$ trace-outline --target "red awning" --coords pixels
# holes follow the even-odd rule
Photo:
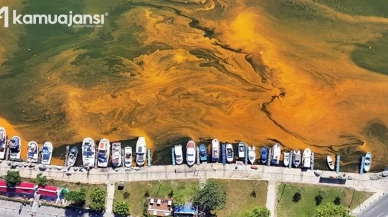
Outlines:
[[[57,197],[57,187],[53,186],[43,186],[38,188],[38,194],[39,194],[43,196],[53,197]]]
[[[16,192],[22,194],[34,194],[35,186],[35,184],[33,183],[25,182],[21,182],[16,188]]]
[[[6,182],[4,180],[0,180],[0,192],[7,192]]]

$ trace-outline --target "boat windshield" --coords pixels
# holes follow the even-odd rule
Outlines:
[[[188,154],[189,157],[190,155],[190,157],[195,155],[192,154]]]
[[[201,151],[200,153],[203,157],[204,155],[205,157],[206,153],[205,151]]]
[[[181,155],[176,155],[176,158],[181,158]]]

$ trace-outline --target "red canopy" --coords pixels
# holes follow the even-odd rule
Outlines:
[[[6,182],[4,180],[0,180],[0,192],[7,192]]]
[[[53,197],[57,197],[57,187],[53,186],[42,186],[38,188],[38,194],[39,194],[43,196]]]
[[[33,183],[26,182],[22,182],[17,186],[16,187],[16,192],[22,194],[34,194],[35,186],[35,184]]]

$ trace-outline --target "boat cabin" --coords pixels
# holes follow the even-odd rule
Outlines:
[[[173,209],[172,206],[172,200],[163,199],[151,198],[148,200],[148,204],[147,213],[152,216],[171,216],[172,214]]]

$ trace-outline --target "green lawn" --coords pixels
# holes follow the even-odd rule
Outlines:
[[[267,197],[267,181],[251,180],[213,180],[224,187],[227,193],[227,201],[225,210],[217,211],[217,217],[236,217],[243,216],[249,210],[255,207],[259,206],[265,206]],[[253,190],[257,196],[252,195]]]
[[[131,215],[138,216],[143,216],[143,201],[148,192],[149,197],[162,198],[168,198],[171,196],[174,198],[174,195],[180,194],[185,195],[185,200],[189,201],[193,198],[199,187],[199,184],[197,180],[171,180],[169,181],[162,181],[160,184],[158,181],[142,182],[131,182],[125,183],[125,186],[123,190],[117,190],[115,191],[114,202],[115,203],[123,201],[127,201],[130,205],[130,211]],[[126,191],[130,194],[125,200],[124,195]],[[117,189],[117,183],[115,188]]]
[[[338,195],[341,199],[341,204],[352,209],[364,201],[373,194],[372,193],[366,192],[360,192],[349,188],[337,187],[330,187],[315,185],[292,184],[286,183],[282,183],[278,185],[277,201],[278,199],[277,212],[277,217],[310,217],[314,215],[315,210],[316,206],[315,201],[315,197],[320,194],[323,198],[321,205],[322,204],[333,203],[334,200]],[[296,203],[292,201],[293,195],[299,191],[302,195],[300,201]]]

